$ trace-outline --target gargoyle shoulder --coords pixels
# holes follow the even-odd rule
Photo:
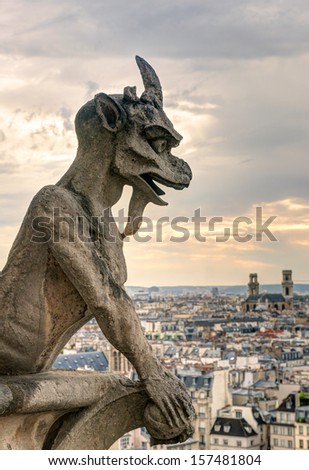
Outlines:
[[[29,208],[29,212],[34,216],[45,215],[49,216],[56,208],[64,210],[69,213],[74,211],[76,204],[76,200],[73,196],[71,192],[64,188],[56,185],[47,185],[40,189],[34,197],[31,202]]]

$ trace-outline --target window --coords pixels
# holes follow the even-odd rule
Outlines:
[[[274,426],[274,434],[278,434],[278,427],[276,426]]]
[[[293,435],[293,429],[292,428],[288,428],[288,435],[291,436]]]
[[[120,445],[121,449],[125,449],[129,448],[130,439],[129,436],[125,436],[123,437],[122,437],[120,441]]]
[[[250,443],[251,446],[255,445],[254,444],[254,440],[251,440]]]
[[[309,440],[307,440],[307,449],[309,449]]]
[[[284,427],[280,427],[280,433],[281,435],[285,435],[285,431],[286,431]]]
[[[285,447],[285,440],[283,439],[281,439],[280,444],[281,447]]]
[[[218,432],[220,431],[221,427],[220,425],[215,425],[214,428],[215,431]]]
[[[241,441],[237,441],[237,443],[236,441],[237,447],[241,447],[242,446],[242,442]]]
[[[280,422],[282,422],[284,420],[283,417],[284,416],[283,413],[280,413]]]
[[[228,445],[228,440],[227,439],[223,439],[223,445]]]
[[[302,435],[303,435],[303,426],[299,426],[299,434]]]
[[[304,447],[304,443],[302,439],[300,440],[299,441],[299,446],[302,450]]]
[[[214,444],[218,445],[219,443],[219,439],[215,438],[214,440]]]
[[[118,359],[117,352],[115,351],[113,352],[114,366],[114,371],[118,371]]]
[[[242,418],[242,411],[236,411],[236,418],[239,418],[237,419]]]
[[[286,418],[287,422],[291,422],[291,416],[288,412],[286,415]]]
[[[306,427],[307,431],[307,436],[309,436],[309,426]]]
[[[231,426],[229,425],[225,425],[224,427],[224,431],[225,433],[229,433],[229,432],[231,428]]]
[[[288,448],[292,448],[293,443],[292,442],[291,440],[288,440]]]
[[[286,408],[289,409],[293,408],[292,407],[292,402],[290,398],[289,400],[287,400],[286,404]]]
[[[274,446],[277,447],[278,445],[278,439],[275,438],[274,441]]]

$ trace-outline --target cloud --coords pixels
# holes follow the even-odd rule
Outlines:
[[[265,0],[258,2],[239,0],[223,0],[216,2],[209,0],[180,1],[174,0],[167,3],[162,0],[153,1],[151,10],[148,4],[139,0],[133,0],[126,5],[120,0],[107,1],[93,0],[87,4],[82,0],[77,0],[73,3],[67,0],[57,4],[49,0],[44,2],[17,0],[5,4],[2,10],[2,25],[0,37],[0,51],[5,54],[47,57],[97,57],[102,54],[121,55],[146,52],[152,56],[208,58],[225,58],[230,59],[294,55],[303,52],[308,43],[308,24],[307,5],[305,0],[296,0],[292,3],[286,0],[270,4]],[[30,4],[35,10],[35,15],[29,15]]]
[[[6,175],[11,174],[15,172],[17,167],[17,163],[15,162],[4,161],[0,161],[0,174],[2,174]]]
[[[64,131],[70,131],[74,130],[73,122],[72,111],[71,109],[65,106],[62,106],[59,111],[59,115],[63,120],[63,125]]]
[[[160,279],[171,283],[225,283],[230,279],[244,280],[251,263],[260,267],[265,278],[280,270],[281,263],[298,266],[300,277],[306,278],[306,230],[299,228],[307,223],[306,213],[308,206],[308,108],[307,77],[309,72],[307,0],[270,2],[266,1],[224,0],[217,2],[206,0],[156,0],[151,4],[137,0],[124,4],[121,0],[63,1],[13,0],[2,5],[0,36],[1,75],[0,80],[0,224],[6,240],[0,251],[0,260],[6,256],[8,240],[12,240],[33,195],[45,184],[54,184],[67,169],[75,155],[77,142],[74,130],[74,117],[79,108],[97,92],[120,93],[126,85],[137,85],[139,95],[144,89],[134,58],[136,53],[145,57],[155,67],[163,86],[166,112],[184,139],[175,153],[189,162],[193,172],[193,181],[185,191],[166,190],[169,206],[162,208],[149,204],[145,214],[154,219],[164,216],[191,216],[198,207],[206,217],[223,216],[227,221],[237,216],[251,215],[255,205],[262,205],[271,213],[278,214],[279,244],[246,246],[213,243],[159,244],[150,247],[130,244],[126,247],[131,283],[136,279],[154,284]],[[143,267],[143,260],[146,255],[148,265]],[[122,202],[127,209],[127,195]]]
[[[91,80],[89,80],[85,83],[86,87],[87,91],[86,90],[85,100],[87,101],[92,99],[95,94],[99,89],[99,84]]]

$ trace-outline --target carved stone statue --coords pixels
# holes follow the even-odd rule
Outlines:
[[[0,385],[0,415],[2,402],[5,409],[14,411],[14,388],[23,381],[21,376],[45,378],[55,359],[70,338],[81,326],[94,316],[109,342],[125,355],[135,368],[140,379],[139,385],[145,392],[144,399],[143,420],[152,436],[152,443],[181,441],[192,435],[192,421],[194,413],[190,399],[182,383],[172,374],[165,370],[153,356],[141,329],[140,323],[132,303],[123,286],[126,280],[126,267],[123,252],[123,238],[138,231],[144,209],[149,202],[159,205],[167,204],[161,197],[165,193],[155,182],[177,189],[188,187],[192,174],[187,163],[171,154],[172,148],[177,146],[182,138],[176,131],[164,112],[161,84],[153,68],[143,58],[135,57],[146,89],[139,98],[136,93],[136,87],[125,87],[123,94],[115,95],[98,94],[78,111],[75,122],[78,141],[77,155],[71,166],[57,184],[42,188],[33,198],[8,257],[8,261],[0,275],[0,377],[7,378],[8,390]],[[133,191],[129,206],[129,219],[123,234],[120,233],[112,216],[111,208],[120,198],[125,185],[133,186]]]

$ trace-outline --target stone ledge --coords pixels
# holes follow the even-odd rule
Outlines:
[[[0,449],[57,449],[68,450],[87,449],[91,450],[102,449],[108,449],[117,439],[130,430],[143,426],[143,415],[148,398],[140,382],[133,382],[122,376],[92,372],[68,371],[57,370],[38,374],[22,376],[0,376]]]

